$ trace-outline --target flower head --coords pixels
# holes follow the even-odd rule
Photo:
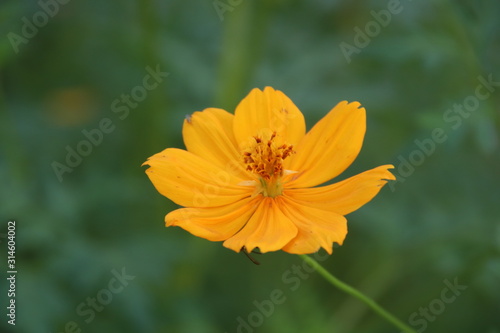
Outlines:
[[[244,247],[249,251],[258,248],[263,252],[282,250],[290,253],[303,254],[317,252],[321,247],[331,254],[333,243],[342,244],[347,233],[347,223],[345,215],[357,209],[372,199],[387,182],[396,178],[388,171],[393,165],[383,165],[331,185],[318,186],[341,174],[353,161],[360,151],[366,128],[365,109],[358,103],[340,102],[306,134],[304,116],[288,97],[280,91],[267,87],[262,91],[254,88],[238,105],[234,115],[221,109],[210,108],[194,113],[184,122],[183,135],[186,150],[169,148],[150,157],[144,164],[149,166],[146,173],[159,192],[184,208],[176,209],[165,216],[166,226],[179,226],[197,236],[213,241],[224,241],[224,246],[238,252]]]

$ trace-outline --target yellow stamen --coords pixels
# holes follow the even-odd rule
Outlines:
[[[285,144],[277,145],[275,141],[277,132],[273,132],[267,140],[258,136],[254,137],[255,142],[251,144],[249,148],[243,152],[243,160],[246,165],[246,169],[258,176],[260,184],[256,184],[259,193],[261,193],[265,196],[274,197],[281,194],[283,190],[283,186],[281,181],[282,177],[286,171],[283,167],[283,160],[295,152],[292,145]]]

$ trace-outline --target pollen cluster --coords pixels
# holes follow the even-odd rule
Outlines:
[[[273,132],[268,140],[264,140],[258,136],[254,136],[255,143],[243,153],[243,160],[246,166],[246,170],[251,172],[257,175],[266,182],[279,178],[283,175],[283,160],[295,152],[292,145],[283,144],[278,146],[275,141],[276,137],[276,132]]]

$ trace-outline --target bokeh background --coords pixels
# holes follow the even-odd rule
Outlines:
[[[285,92],[304,113],[309,128],[341,100],[360,101],[367,109],[368,129],[361,155],[338,180],[384,163],[394,163],[399,181],[385,187],[373,201],[349,216],[349,236],[323,264],[331,272],[366,293],[419,332],[500,332],[500,172],[499,125],[500,75],[500,1],[281,1],[184,1],[25,1],[3,0],[0,5],[0,108],[0,258],[2,267],[0,332],[275,332],[398,332],[364,305],[328,285],[317,273],[301,278],[290,269],[302,263],[298,257],[284,253],[259,255],[260,267],[219,244],[194,237],[179,228],[164,228],[164,215],[177,206],[156,192],[140,165],[146,158],[168,147],[183,148],[181,129],[185,115],[211,106],[231,111],[252,88],[270,86]],[[7,325],[6,243],[7,221],[17,220],[17,326]],[[104,118],[108,131],[77,165],[57,176],[53,165],[66,165],[68,149],[77,149],[88,133],[100,126]],[[259,315],[256,303],[269,300],[274,289],[283,292],[282,303]],[[154,90],[140,90],[149,69],[163,71]],[[465,286],[450,303],[441,300],[447,281]],[[109,284],[120,271],[130,276],[119,292],[109,293]],[[431,145],[432,132],[441,129],[447,138]],[[98,302],[94,311],[88,301],[99,296],[105,305]],[[478,88],[480,77],[492,81],[488,87]],[[295,291],[287,278],[296,277],[300,282]],[[482,100],[474,99],[476,91],[490,95]],[[124,101],[133,92],[141,101]],[[392,9],[391,19],[379,13]],[[421,149],[415,140],[428,143]]]

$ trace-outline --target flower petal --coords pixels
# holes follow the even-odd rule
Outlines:
[[[149,158],[143,165],[151,166],[145,171],[153,184],[160,193],[181,206],[194,207],[210,207],[226,205],[235,202],[251,195],[253,188],[237,185],[242,179],[191,153],[183,150],[173,148],[169,148]]]
[[[183,130],[183,136],[185,145],[188,151],[213,163],[224,170],[235,173],[243,178],[246,173],[243,166],[242,157],[233,134],[233,120],[234,116],[224,110],[215,108],[209,108],[199,112],[194,112],[190,117],[184,121]]]
[[[224,246],[233,250],[239,252],[244,245],[249,253],[255,248],[259,248],[262,253],[266,252],[279,250],[291,240],[297,233],[297,228],[293,222],[282,212],[275,198],[265,197],[261,197],[260,203],[256,210],[246,225],[237,233],[223,243]]]
[[[366,120],[365,109],[357,102],[350,103],[343,101],[336,106],[310,130],[296,148],[296,154],[291,159],[287,168],[299,172],[292,179],[288,186],[291,187],[309,187],[321,184],[335,177],[344,171],[354,160],[360,151],[366,129]]]
[[[225,240],[237,233],[246,223],[257,207],[259,198],[246,198],[231,204],[217,207],[199,208],[183,208],[175,210],[166,215],[165,220],[167,227],[172,226],[178,226],[196,236],[204,238],[213,241],[220,241]]]
[[[389,180],[395,180],[394,176],[388,169],[395,168],[391,165],[383,165],[354,176],[337,183],[331,185],[315,188],[293,189],[285,190],[284,194],[305,205],[306,205],[342,215],[345,215],[356,210],[371,200]]]
[[[272,132],[276,131],[278,139],[284,143],[296,145],[305,134],[305,123],[303,115],[290,99],[283,93],[270,87],[266,87],[263,91],[255,88],[240,102],[235,111],[234,126],[234,134],[238,143],[245,144],[250,139],[263,131]]]
[[[347,222],[344,216],[339,214],[315,208],[306,204],[299,203],[290,198],[284,196],[280,198],[283,202],[283,212],[294,222],[298,229],[298,233],[283,249],[283,251],[296,254],[305,254],[317,252],[322,246],[330,255],[332,252],[332,246],[334,242],[342,244],[347,234]]]

